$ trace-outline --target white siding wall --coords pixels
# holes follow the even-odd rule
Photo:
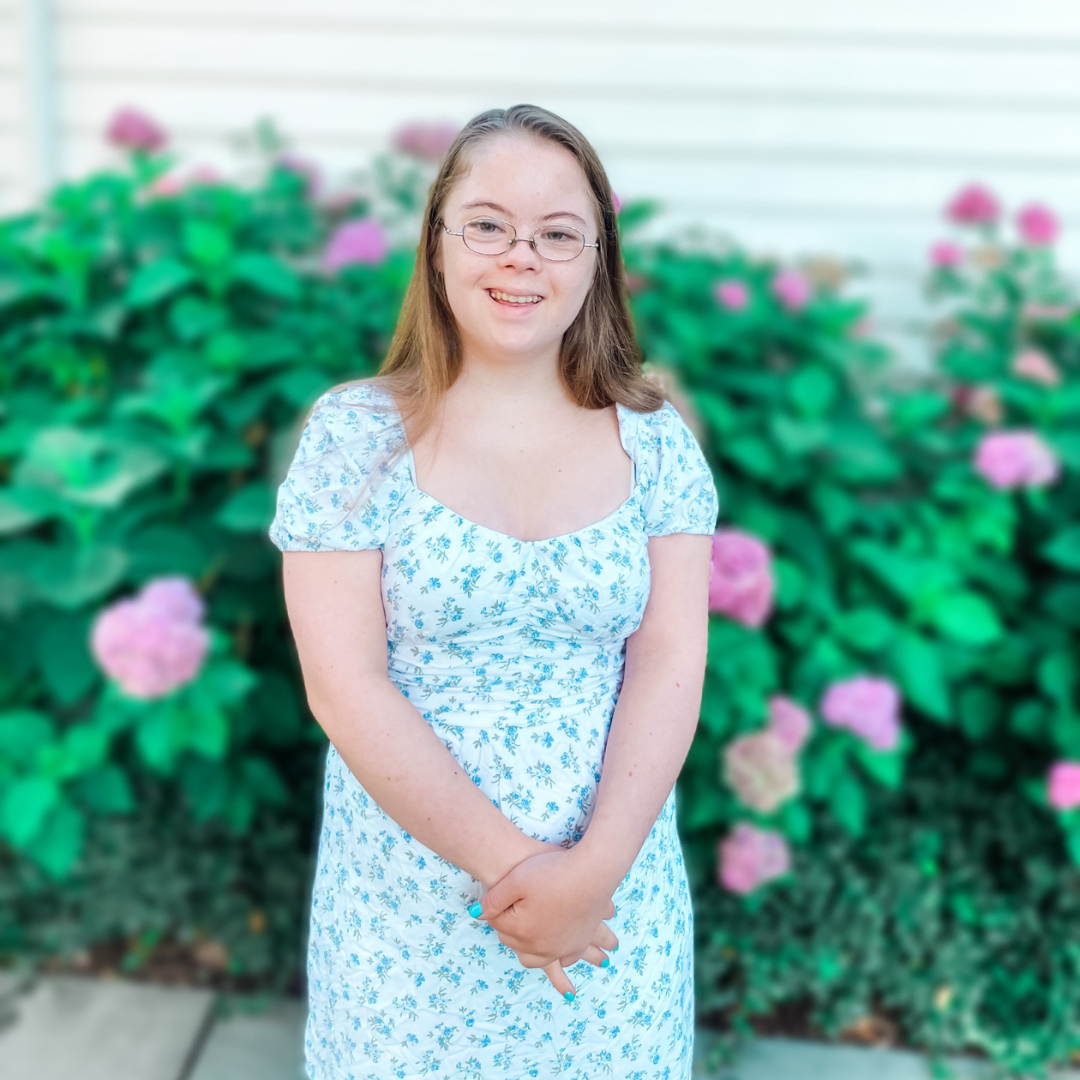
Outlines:
[[[926,246],[944,230],[940,205],[961,184],[976,177],[990,183],[1011,206],[1038,197],[1065,216],[1064,257],[1080,267],[1080,2],[1073,0],[698,0],[549,0],[539,5],[501,5],[475,0],[412,0],[405,6],[365,0],[53,0],[63,170],[77,175],[107,158],[100,131],[118,104],[136,103],[164,122],[187,160],[230,163],[227,137],[270,115],[301,151],[342,172],[363,162],[399,123],[416,118],[463,120],[486,107],[530,100],[568,117],[595,143],[620,196],[659,196],[675,221],[705,220],[754,248],[789,255],[827,253],[863,260],[873,272],[862,288],[877,300],[880,326],[895,333],[924,312],[919,293]],[[20,8],[42,0],[0,0],[0,208],[13,209],[32,197],[32,118],[25,107]]]

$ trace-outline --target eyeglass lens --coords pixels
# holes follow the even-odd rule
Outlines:
[[[516,236],[515,230],[509,223],[493,219],[480,218],[469,221],[463,226],[462,235],[466,246],[477,253],[493,255],[501,254],[509,250]],[[584,235],[568,226],[550,225],[542,228],[534,234],[536,250],[541,257],[554,261],[570,260],[580,254],[584,246]]]

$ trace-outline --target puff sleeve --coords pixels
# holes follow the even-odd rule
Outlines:
[[[390,505],[380,496],[385,457],[385,429],[373,420],[371,413],[363,407],[363,396],[353,392],[351,397],[345,392],[323,394],[317,401],[303,430],[293,460],[277,492],[276,511],[268,536],[281,551],[323,551],[360,550],[382,547],[388,534]]]
[[[644,455],[649,466],[642,506],[645,517],[645,531],[648,536],[660,536],[676,533],[712,534],[715,530],[719,511],[719,500],[712,472],[693,433],[671,403],[666,403],[652,414],[645,414]]]

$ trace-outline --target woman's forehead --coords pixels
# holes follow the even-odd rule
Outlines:
[[[575,157],[566,149],[547,140],[492,138],[475,148],[465,171],[450,191],[449,203],[457,209],[476,209],[479,214],[489,208],[495,213],[508,210],[518,214],[544,215],[565,212],[594,221],[593,201],[583,170]]]

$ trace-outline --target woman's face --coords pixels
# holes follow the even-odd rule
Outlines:
[[[443,224],[457,234],[468,220],[483,216],[510,222],[520,240],[502,255],[479,254],[466,247],[461,237],[442,233],[436,264],[443,273],[447,298],[458,325],[465,354],[500,360],[557,357],[563,335],[579,313],[594,278],[599,250],[587,247],[575,259],[559,262],[544,260],[527,241],[542,226],[565,225],[585,234],[586,244],[598,242],[596,216],[583,171],[571,153],[548,140],[516,135],[496,135],[473,150],[469,171],[450,188],[442,214]],[[507,294],[529,302],[505,300]]]

